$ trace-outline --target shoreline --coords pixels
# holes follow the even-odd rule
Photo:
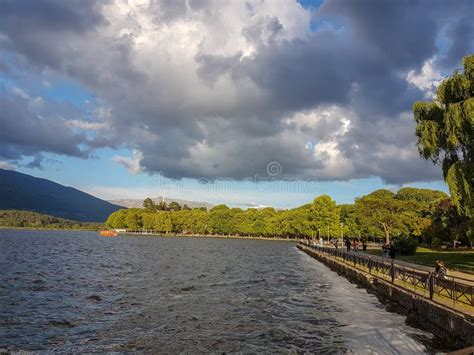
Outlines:
[[[207,235],[185,234],[155,234],[123,233],[119,233],[118,236],[127,236],[150,237],[168,237],[191,238],[205,238],[228,239],[245,239],[258,240],[281,241],[292,242],[297,243],[301,241],[298,239],[283,238],[273,237],[264,237],[244,236],[228,235],[230,236],[222,235],[215,235],[211,234]]]
[[[51,231],[79,231],[90,232],[99,231],[96,229],[86,229],[68,228],[64,228],[44,227],[16,227],[4,226],[0,226],[0,230],[9,230],[7,229],[15,230],[26,230]]]
[[[170,234],[134,233],[119,233],[117,237],[123,236],[146,237],[168,237],[191,238],[205,238],[228,239],[243,239],[258,240],[279,241],[283,241],[297,243],[301,241],[298,239],[271,237],[240,236],[234,235],[216,235],[208,234],[210,235]],[[18,227],[0,226],[0,230],[10,230],[53,231],[62,231],[85,232],[97,232],[97,236],[99,236],[99,230],[95,229],[83,229],[53,228],[43,227],[45,228],[37,227]],[[106,238],[116,238],[114,237],[103,237]]]

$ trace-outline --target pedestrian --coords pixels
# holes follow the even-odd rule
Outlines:
[[[389,249],[389,254],[393,262],[394,258],[395,260],[396,252],[396,248],[393,242],[390,242]]]
[[[367,242],[366,238],[363,238],[362,240],[362,244],[363,252],[365,253],[367,249]]]
[[[384,257],[382,258],[387,258],[388,256],[388,247],[386,243],[383,243],[382,248],[383,252],[382,256]]]
[[[436,260],[435,265],[435,275],[438,279],[445,280],[447,275],[447,270],[445,266],[443,261],[439,260]]]
[[[346,243],[347,252],[350,252],[351,247],[351,243],[349,239],[350,238],[346,238],[345,245]]]
[[[336,239],[334,243],[335,249],[338,250],[338,239]]]
[[[358,245],[359,243],[357,238],[354,238],[353,242],[353,246],[354,252],[358,252]]]

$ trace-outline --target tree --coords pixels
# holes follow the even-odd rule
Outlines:
[[[125,220],[125,224],[128,229],[134,230],[138,230],[142,228],[142,220],[141,216],[140,211],[139,209],[128,209],[126,215]]]
[[[427,189],[413,188],[409,187],[405,187],[398,190],[395,197],[398,199],[403,200],[417,201],[426,205],[427,206],[434,201],[448,198],[447,194],[441,191]]]
[[[155,210],[156,206],[154,202],[151,198],[146,198],[143,202],[143,207],[147,210],[151,210],[149,211]]]
[[[438,246],[443,243],[450,244],[457,239],[467,245],[472,245],[473,240],[472,235],[473,226],[472,225],[473,219],[460,214],[457,208],[452,203],[451,199],[447,198],[437,202],[430,217],[431,225],[423,232],[423,238],[427,244],[434,246]]]
[[[322,195],[316,198],[315,198],[310,208],[310,224],[315,234],[320,228],[321,232],[321,235],[327,235],[328,237],[332,235],[340,235],[340,210],[337,206],[336,202],[332,200],[330,196],[326,195]]]
[[[355,205],[357,217],[365,233],[376,236],[383,236],[388,244],[391,234],[409,234],[406,224],[410,219],[406,211],[411,210],[410,204],[402,200],[396,199],[394,193],[387,190],[381,189],[375,191],[368,195],[356,199]]]
[[[168,206],[165,201],[161,201],[156,207],[157,210],[160,211],[166,211],[168,210]]]
[[[419,138],[417,143],[420,155],[424,158],[435,163],[441,162],[444,178],[449,188],[454,205],[458,208],[459,212],[469,217],[474,217],[474,54],[463,58],[463,73],[455,70],[453,75],[443,81],[438,87],[435,100],[431,102],[416,102],[413,107],[414,118],[416,122],[416,134]]]
[[[173,228],[173,226],[171,218],[169,212],[165,211],[159,211],[161,212],[157,212],[154,216],[154,230],[167,233],[171,232]]]
[[[351,204],[344,204],[339,206],[340,208],[340,219],[342,224],[344,235],[348,237],[355,237],[360,235],[361,231],[361,227],[358,220],[356,213],[355,205]]]
[[[168,210],[173,211],[180,211],[181,209],[181,207],[179,203],[175,201],[171,201],[173,202],[170,202],[168,206]]]
[[[232,221],[233,213],[227,206],[223,205],[217,205],[210,210],[209,219],[209,229],[212,233],[223,234],[229,234],[233,231],[232,225]]]
[[[128,210],[124,209],[120,209],[120,210],[114,212],[110,215],[105,223],[106,226],[110,228],[125,228],[126,226],[125,220],[127,213]]]

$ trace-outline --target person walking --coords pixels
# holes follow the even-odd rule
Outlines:
[[[386,243],[385,242],[382,246],[383,253],[382,256],[384,258],[388,258],[388,247]]]
[[[358,252],[358,245],[359,243],[357,238],[354,238],[353,242],[353,246],[354,252]]]
[[[351,243],[349,239],[350,238],[346,238],[345,245],[346,243],[347,252],[350,252],[351,248]]]
[[[392,260],[393,261],[395,259],[396,255],[396,248],[393,242],[391,240],[389,247],[389,253],[390,257]]]
[[[367,249],[367,242],[366,238],[363,238],[362,240],[362,244],[363,252],[365,253]]]

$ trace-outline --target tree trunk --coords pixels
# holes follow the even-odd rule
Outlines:
[[[385,223],[383,224],[382,224],[384,229],[385,237],[385,241],[388,245],[390,242],[390,235],[389,230]]]

